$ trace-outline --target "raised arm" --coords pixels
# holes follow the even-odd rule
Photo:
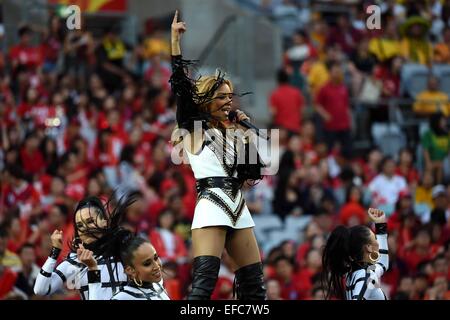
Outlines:
[[[379,246],[379,254],[380,256],[378,261],[375,265],[375,273],[379,278],[388,270],[389,266],[388,244],[387,239],[387,226],[385,214],[382,210],[370,208],[368,212],[370,219],[375,223],[376,233],[375,231],[376,236]]]
[[[102,296],[98,294],[101,289],[101,273],[98,267],[96,259],[94,257],[93,252],[89,250],[84,248],[81,244],[80,247],[77,251],[77,256],[79,261],[88,267],[87,277],[88,279],[88,300],[102,300]]]
[[[51,236],[52,246],[52,250],[48,258],[42,267],[36,279],[34,287],[34,291],[36,295],[41,295],[41,296],[53,294],[55,292],[63,288],[66,282],[67,278],[67,273],[64,266],[67,264],[63,262],[60,266],[56,267],[58,257],[61,251],[62,243],[62,231],[55,230]]]
[[[177,56],[181,55],[180,40],[182,32],[183,34],[186,30],[186,26],[185,22],[178,22],[178,10],[176,10],[171,27],[171,44],[172,56]]]
[[[181,35],[186,31],[186,23],[178,21],[178,11],[176,11],[173,20],[171,27],[172,73],[170,80],[172,91],[177,98],[177,103],[176,120],[179,128],[182,128],[191,131],[193,128],[195,120],[201,120],[198,108],[195,101],[196,91],[195,81],[188,76],[188,66],[192,64],[193,61],[183,60],[181,55],[180,42]]]

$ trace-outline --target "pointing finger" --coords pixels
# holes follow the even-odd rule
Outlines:
[[[177,24],[178,18],[178,10],[176,10],[175,13],[173,20],[174,25],[176,22]]]

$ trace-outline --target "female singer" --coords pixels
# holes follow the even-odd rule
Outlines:
[[[326,244],[323,254],[323,278],[324,286],[327,290],[327,298],[334,297],[350,300],[385,300],[386,296],[380,287],[380,279],[384,272],[388,269],[389,263],[387,239],[387,229],[386,218],[384,212],[378,209],[369,208],[368,213],[369,217],[375,224],[375,235],[368,226],[359,225],[348,228],[344,226],[338,226],[331,234]],[[345,277],[346,288],[343,287],[343,277]]]
[[[234,93],[232,83],[221,74],[210,76],[204,76],[195,81],[187,76],[187,66],[192,63],[181,58],[180,37],[186,30],[186,23],[178,21],[178,10],[174,17],[171,30],[172,60],[172,75],[170,80],[173,91],[177,98],[177,112],[176,117],[179,131],[189,132],[174,143],[182,142],[183,150],[187,156],[197,182],[198,196],[192,226],[192,243],[194,255],[192,289],[187,298],[189,300],[209,300],[218,278],[221,254],[225,247],[237,266],[235,282],[235,287],[238,299],[247,299],[260,300],[265,298],[266,290],[264,286],[263,271],[259,250],[253,231],[254,223],[241,192],[242,185],[248,180],[257,180],[262,178],[261,171],[263,165],[258,156],[255,164],[237,164],[237,157],[248,157],[257,150],[251,139],[228,139],[228,134],[245,129],[235,122],[228,119],[231,110]],[[237,122],[250,119],[242,112],[237,110]],[[200,124],[200,128],[195,129],[196,122]]]
[[[95,296],[99,299],[105,300],[109,299],[125,284],[127,279],[117,251],[117,239],[120,234],[120,221],[126,210],[134,201],[134,197],[122,197],[112,211],[110,211],[111,201],[108,201],[105,206],[98,197],[87,197],[79,202],[76,208],[74,218],[74,238],[71,245],[71,251],[65,260],[56,267],[57,259],[62,249],[62,231],[55,230],[51,237],[53,247],[36,280],[34,290],[37,295],[50,295],[66,286],[72,289],[78,289],[83,300],[89,299],[90,291],[88,285],[87,267],[77,257],[77,249],[84,248],[91,250],[96,257],[102,281],[101,285],[96,290]]]

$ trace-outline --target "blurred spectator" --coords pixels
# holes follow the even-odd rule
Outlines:
[[[253,215],[271,215],[273,212],[272,208],[273,192],[272,187],[269,182],[265,179],[254,186],[244,184],[242,191],[246,200],[247,207]]]
[[[376,56],[378,61],[383,62],[391,59],[399,55],[400,55],[400,42],[397,27],[395,20],[390,20],[387,24],[384,31],[381,35],[377,37],[373,37],[369,42],[369,52]]]
[[[170,44],[164,36],[163,30],[159,28],[155,28],[151,34],[144,40],[143,49],[144,47],[144,57],[149,59],[157,55],[161,56],[164,59],[169,59],[170,55]]]
[[[175,218],[173,213],[169,210],[165,210],[159,214],[157,227],[150,232],[149,238],[162,260],[163,261],[174,261],[178,264],[187,263],[188,253],[182,238],[173,231],[175,223]]]
[[[339,142],[341,154],[345,157],[349,157],[352,152],[351,139],[349,92],[343,82],[343,73],[342,68],[337,64],[335,63],[330,66],[330,81],[322,87],[318,93],[316,100],[316,110],[323,119],[324,123],[324,128],[325,138],[327,141],[328,148],[331,152],[336,142]]]
[[[307,80],[309,85],[312,96],[315,97],[319,91],[329,80],[329,72],[330,66],[334,63],[342,63],[343,56],[341,48],[336,46],[327,46],[324,59],[322,60],[317,57],[313,56],[311,61],[309,63],[310,66],[306,72],[307,76]]]
[[[412,277],[408,276],[403,276],[400,280],[396,294],[391,298],[394,300],[410,300],[413,298],[414,290],[414,281]]]
[[[118,33],[120,31],[115,28],[111,27],[104,31],[105,32],[100,46],[97,51],[97,58],[100,64],[98,72],[109,92],[111,93],[121,88],[123,79],[128,75],[124,67],[124,60],[127,48],[124,42],[119,38]]]
[[[430,76],[428,80],[427,90],[421,92],[416,96],[414,106],[413,104],[413,109],[416,114],[423,116],[430,115],[439,112],[443,114],[447,117],[450,115],[450,104],[448,95],[444,92],[439,90],[439,79],[434,76]]]
[[[427,206],[428,209],[432,209],[434,206],[432,193],[432,189],[434,184],[433,175],[429,172],[424,172],[420,183],[416,189],[415,194],[415,204],[418,205],[423,205]]]
[[[281,296],[281,291],[280,284],[277,280],[273,279],[268,279],[267,281],[266,279],[267,298],[267,300],[283,300]]]
[[[11,62],[12,70],[12,77],[17,89],[20,93],[21,97],[24,92],[25,86],[30,77],[35,77],[38,68],[42,67],[42,60],[41,51],[31,45],[31,41],[32,31],[30,27],[26,25],[19,28],[18,33],[20,38],[19,43],[10,49],[9,57]]]
[[[347,191],[346,202],[340,211],[339,215],[339,219],[340,223],[349,227],[357,225],[365,224],[367,219],[366,211],[362,204],[363,197],[362,190],[358,186],[352,185]]]
[[[36,133],[34,132],[28,135],[25,139],[24,146],[21,151],[21,160],[23,164],[25,173],[32,175],[43,173],[45,167],[45,163],[42,154],[39,149],[39,139]]]
[[[299,215],[303,213],[301,201],[300,196],[300,192],[298,188],[298,175],[295,170],[292,170],[285,172],[279,177],[278,184],[275,190],[274,198],[273,203],[273,207],[276,214],[283,218],[289,215]]]
[[[448,26],[444,29],[443,33],[442,42],[439,43],[435,45],[433,53],[434,61],[436,63],[445,64],[449,64],[450,62],[450,26]]]
[[[433,203],[429,210],[425,212],[422,218],[422,223],[427,223],[431,220],[440,220],[444,219],[444,225],[446,218],[450,216],[449,201],[449,196],[446,191],[445,187],[442,185],[437,185],[432,188],[432,195]]]
[[[7,181],[4,191],[3,189],[4,195],[3,201],[7,208],[18,207],[20,210],[20,216],[26,218],[32,215],[39,213],[41,209],[39,201],[40,199],[39,195],[30,183],[25,180],[25,175],[21,167],[15,165],[7,168]]]
[[[178,267],[176,263],[171,261],[163,263],[162,269],[164,270],[163,272],[164,286],[171,300],[182,300],[181,284],[179,278]]]
[[[9,268],[5,266],[1,260],[0,261],[0,299],[6,299],[12,293],[17,277],[17,273],[16,273]]]
[[[407,190],[408,186],[405,179],[401,176],[395,174],[395,162],[391,157],[387,156],[382,161],[380,164],[380,172],[369,184],[368,188],[372,196],[372,205],[376,207],[383,207],[387,215],[391,214],[398,199],[400,192]]]
[[[304,99],[300,90],[289,84],[289,78],[287,74],[284,70],[279,70],[277,78],[278,86],[271,94],[270,99],[270,110],[272,114],[273,123],[275,126],[284,128],[296,133],[299,133],[302,120],[302,114],[304,106]]]
[[[429,122],[429,130],[426,131],[421,138],[421,143],[423,147],[423,152],[425,163],[425,170],[432,173],[436,183],[441,183],[443,180],[443,160],[448,156],[450,148],[450,139],[445,116],[441,113],[431,115]]]
[[[403,257],[408,267],[411,272],[417,270],[417,266],[421,263],[433,259],[438,249],[436,245],[431,245],[431,236],[429,230],[425,227],[421,227],[416,233],[414,239],[409,243],[405,245],[405,250]]]
[[[428,278],[426,274],[421,273],[417,273],[413,278],[413,296],[411,300],[423,300],[425,296],[427,288],[428,288]]]
[[[431,63],[433,52],[431,43],[427,38],[428,31],[430,27],[429,21],[422,17],[418,16],[411,16],[402,24],[401,28],[403,37],[401,45],[402,56],[409,62],[429,65]]]
[[[309,299],[312,295],[313,283],[315,277],[320,277],[320,273],[322,268],[322,251],[317,249],[310,249],[306,255],[306,263],[304,267],[298,272],[297,277],[299,291],[300,295],[299,299]]]
[[[412,153],[409,149],[405,148],[399,151],[399,156],[398,165],[396,169],[396,174],[403,176],[406,180],[411,190],[415,190],[419,179],[419,175],[418,171],[414,168],[414,157]]]
[[[283,300],[298,300],[301,296],[300,291],[298,285],[300,284],[295,277],[294,262],[288,258],[284,256],[279,256],[275,261],[274,265],[275,267],[276,277],[279,282],[281,286],[281,296]]]
[[[58,16],[54,15],[49,18],[49,26],[45,30],[43,36],[42,50],[43,66],[43,71],[47,73],[51,73],[55,71],[58,66],[59,61],[62,47],[62,43],[64,38],[64,30],[61,19]]]
[[[22,263],[22,270],[18,274],[17,280],[14,286],[29,298],[35,295],[33,290],[35,281],[40,269],[36,264],[36,258],[34,250],[34,245],[30,244],[24,244],[18,252]]]
[[[357,44],[361,39],[361,32],[356,29],[350,24],[349,19],[346,14],[338,15],[336,26],[330,31],[329,36],[327,40],[327,45],[333,46],[334,45],[338,45],[347,56],[351,55],[355,49]]]
[[[86,87],[89,74],[92,70],[95,59],[95,49],[94,40],[90,32],[83,28],[74,30],[68,33],[64,42],[64,73],[74,76],[77,80],[78,85],[82,88]]]
[[[379,171],[380,165],[383,159],[383,155],[381,151],[377,148],[373,148],[368,154],[367,161],[363,166],[364,176],[364,181],[367,185],[368,184],[378,175]]]
[[[16,254],[12,252],[7,249],[8,234],[6,228],[2,225],[0,225],[0,268],[4,268],[8,268],[15,271],[20,271],[22,267],[22,264],[20,259]],[[5,271],[4,269],[2,270]]]
[[[439,276],[441,277],[436,277],[431,288],[428,289],[425,295],[424,300],[450,300],[450,291],[448,285],[448,281],[445,276]]]

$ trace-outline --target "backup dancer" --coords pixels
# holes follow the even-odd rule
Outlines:
[[[348,228],[344,226],[338,226],[331,234],[326,244],[323,254],[323,278],[327,293],[327,298],[334,297],[349,300],[386,300],[386,296],[380,287],[380,279],[383,274],[388,268],[389,264],[386,217],[383,211],[371,208],[368,211],[369,218],[375,223],[375,235],[368,226],[359,225]]]

